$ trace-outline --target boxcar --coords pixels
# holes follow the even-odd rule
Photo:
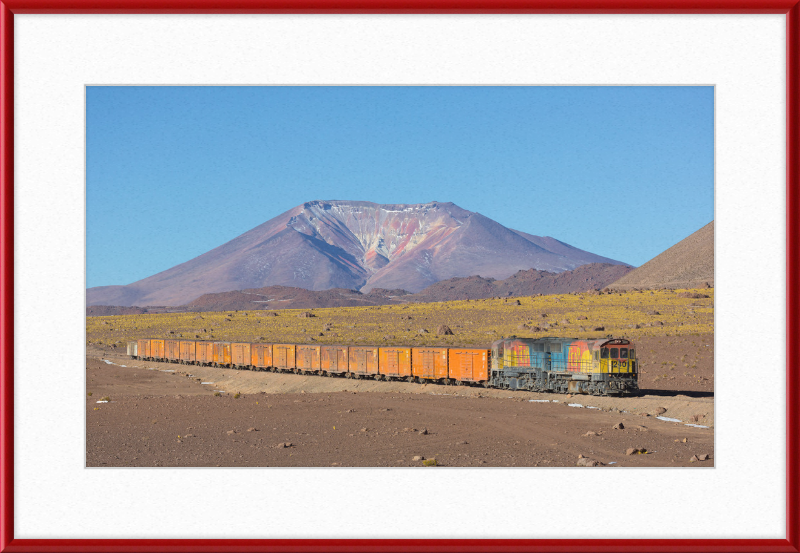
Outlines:
[[[448,371],[449,379],[458,382],[483,382],[488,383],[489,379],[489,350],[485,349],[457,348],[450,348],[449,353]]]
[[[137,354],[140,359],[149,359],[151,356],[150,346],[151,340],[149,339],[139,339],[137,342]]]
[[[196,359],[196,341],[190,340],[182,340],[179,342],[180,354],[180,362],[183,364],[193,364]]]
[[[203,365],[209,365],[214,362],[213,353],[213,343],[206,341],[198,341],[196,344],[196,360],[198,364]]]
[[[127,355],[133,358],[137,358],[137,354],[138,344],[136,341],[129,341],[127,344]]]
[[[296,345],[296,358],[297,372],[301,373],[310,372],[318,372],[320,369],[320,346],[308,345]]]
[[[412,351],[412,360],[413,358],[412,372],[413,376],[420,382],[439,380],[443,380],[448,378],[448,348],[442,347],[415,347]]]
[[[156,360],[165,360],[165,339],[150,339],[150,355],[151,359]]]
[[[361,376],[369,376],[379,374],[379,364],[378,348],[373,346],[350,346],[348,352],[349,370],[346,376],[358,378]]]
[[[273,367],[281,371],[296,369],[295,345],[289,344],[273,344]]]
[[[212,348],[213,354],[213,362],[215,366],[227,366],[231,364],[231,342],[213,342]]]
[[[376,379],[392,380],[393,379],[412,379],[411,347],[381,347],[379,350],[379,374]]]
[[[261,369],[266,369],[272,366],[272,344],[251,344],[251,364],[254,368]]]
[[[249,367],[251,363],[251,343],[231,343],[231,359],[232,367]]]
[[[348,372],[348,346],[321,346],[320,357],[320,366],[324,373],[333,374],[339,374]]]
[[[164,341],[164,357],[170,362],[178,362],[180,359],[180,346],[179,348],[180,341],[176,339],[168,339]]]

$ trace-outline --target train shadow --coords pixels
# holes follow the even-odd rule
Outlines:
[[[698,391],[681,391],[671,390],[649,389],[644,389],[640,388],[640,396],[650,395],[648,396],[671,397],[683,396],[693,398],[714,398],[714,392]]]

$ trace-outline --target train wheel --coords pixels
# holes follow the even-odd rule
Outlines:
[[[451,380],[448,378],[446,378],[442,380],[442,383],[445,385],[449,385],[451,384]]]
[[[491,384],[490,381],[487,380],[482,382],[483,387],[488,388],[492,385]]]
[[[456,380],[455,383],[456,386],[463,386],[464,384],[464,382],[460,380]]]

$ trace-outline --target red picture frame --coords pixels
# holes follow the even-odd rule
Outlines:
[[[0,429],[0,552],[81,551],[335,551],[553,551],[560,552],[583,551],[701,551],[708,552],[751,551],[800,552],[800,473],[798,469],[800,405],[798,377],[800,343],[790,338],[800,336],[800,254],[800,223],[800,175],[797,170],[800,156],[800,0],[225,0],[117,0],[0,0],[0,28],[2,32],[0,63],[0,180],[0,343]],[[786,137],[786,300],[787,418],[786,501],[787,539],[709,539],[649,539],[479,540],[472,539],[420,540],[285,540],[189,539],[47,540],[14,538],[14,347],[14,14],[54,14],[77,13],[161,13],[184,14],[237,13],[469,13],[737,14],[786,14],[786,98],[787,102]]]

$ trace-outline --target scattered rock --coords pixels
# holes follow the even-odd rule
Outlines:
[[[604,331],[605,329],[605,327],[604,326],[600,326],[598,327],[594,327],[593,331]]]
[[[253,427],[251,427],[247,429],[247,432],[252,432],[257,431],[259,430]]]
[[[230,430],[226,432],[228,433],[226,434],[231,435],[236,433],[236,431],[234,430]]]
[[[308,318],[315,317],[317,316],[313,313],[309,312],[303,312],[298,315],[299,318]]]
[[[438,335],[453,335],[453,331],[446,325],[442,325],[438,327],[437,332]]]
[[[636,425],[635,427],[634,425],[634,430],[641,431],[647,431],[647,427],[640,425]]]
[[[603,466],[603,463],[600,463],[599,461],[587,458],[579,458],[576,464],[577,466],[590,467],[594,467]]]
[[[695,455],[693,455],[690,459],[689,461],[690,463],[699,461],[698,457]]]
[[[520,300],[516,300],[516,301],[511,304],[513,305],[521,305],[521,304]]]
[[[647,451],[639,448],[628,448],[626,451],[626,455],[630,455],[639,454],[644,452]]]
[[[598,434],[596,432],[592,431],[588,431],[582,436],[586,437],[597,436]]]
[[[419,431],[419,434],[423,435],[427,435],[428,434],[428,430],[425,428],[424,428]]]
[[[361,427],[360,432],[366,432],[369,430],[365,427],[363,428],[362,429]]]
[[[616,429],[621,430],[625,428],[623,423],[621,421],[613,426],[613,429]]]
[[[585,316],[581,315],[577,317],[577,320],[585,320],[589,319]]]
[[[277,448],[288,448],[293,447],[293,444],[290,442],[282,442],[284,443],[280,443],[275,446]]]
[[[659,312],[655,310],[652,310],[647,312],[648,315],[660,315],[660,312]]]
[[[414,456],[413,458],[412,456],[412,461],[423,461],[424,459],[424,457],[422,456]]]
[[[418,334],[425,334],[429,332],[428,330],[424,328],[420,328],[418,331]]]
[[[383,339],[386,340],[391,340],[395,339],[395,336],[393,335],[384,335]]]
[[[709,455],[707,454],[702,454],[698,456],[698,460],[701,461],[705,461],[709,459]]]

